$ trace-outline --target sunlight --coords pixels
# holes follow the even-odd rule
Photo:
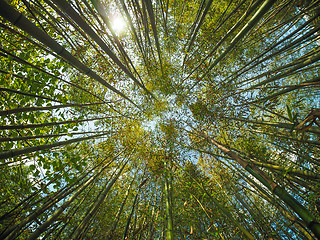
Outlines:
[[[123,32],[123,31],[125,28],[126,24],[124,20],[124,19],[119,16],[116,16],[112,19],[111,24],[112,28],[115,32],[119,34],[119,33]]]

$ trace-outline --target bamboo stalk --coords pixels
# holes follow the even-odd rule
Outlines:
[[[12,89],[6,88],[4,88],[0,87],[0,91],[3,91],[17,94],[27,96],[43,99],[55,102],[62,103],[61,101],[57,100],[47,97],[42,96],[35,94],[28,93]]]
[[[138,171],[137,170],[133,178],[133,179],[129,185],[126,191],[122,202],[118,210],[112,225],[110,229],[106,235],[107,235],[106,240],[111,240],[112,238],[113,233],[117,227],[119,221],[128,197],[131,189],[135,180],[136,175]]]
[[[172,176],[170,173],[166,173],[165,176],[165,181],[164,190],[166,211],[167,223],[167,230],[166,235],[168,240],[173,240],[174,238],[174,234],[173,215],[172,196]]]
[[[300,216],[307,226],[315,235],[315,236],[320,237],[320,225],[308,210],[295,199],[287,192],[281,187],[274,182],[263,172],[254,165],[250,166],[246,161],[242,159],[234,152],[228,149],[219,143],[208,136],[201,132],[198,132],[199,135],[215,146],[238,163],[258,180],[265,186],[275,194],[289,206],[293,210]]]
[[[122,240],[128,239],[127,238],[127,236],[131,220],[132,217],[138,200],[140,190],[139,188],[136,194],[133,202],[132,205],[130,213],[128,216],[124,232],[122,238]]]
[[[94,6],[103,20],[103,21],[107,26],[112,35],[114,40],[116,44],[120,50],[120,52],[123,57],[123,58],[128,60],[131,66],[134,70],[134,71],[138,76],[140,80],[140,83],[144,86],[143,80],[142,80],[140,75],[137,71],[132,61],[129,57],[124,48],[120,42],[118,37],[117,37],[115,32],[112,28],[110,22],[107,17],[106,12],[106,10],[100,1],[101,0],[92,0]]]
[[[90,103],[82,104],[70,103],[68,104],[56,105],[50,106],[32,107],[27,107],[12,109],[0,111],[0,116],[8,116],[6,115],[21,113],[37,111],[42,111],[49,110],[58,109],[70,107],[83,107],[101,105],[106,103]]]
[[[265,61],[288,49],[301,43],[304,38],[311,36],[316,32],[314,30],[308,31],[310,32],[305,33],[301,36],[278,50],[258,61],[257,60],[262,57],[269,52],[275,49],[275,48],[291,38],[301,31],[306,27],[314,20],[315,20],[318,15],[315,16],[304,23],[284,38],[279,41],[276,42],[270,46],[263,52],[257,56],[255,57],[234,73],[230,76],[229,76],[224,80],[223,80],[225,83],[225,80],[231,78],[228,82],[229,83],[249,70]],[[245,67],[250,66],[250,69]],[[251,67],[250,64],[254,64]]]
[[[145,2],[151,25],[154,37],[157,50],[159,62],[160,62],[160,66],[162,74],[164,74],[163,70],[163,66],[161,56],[161,51],[158,36],[156,27],[155,18],[154,14],[151,0],[145,0],[142,2]]]
[[[102,48],[113,61],[115,63],[119,66],[121,70],[125,72],[135,83],[154,98],[155,98],[153,94],[146,89],[145,86],[140,83],[134,76],[121,62],[117,57],[111,50],[102,40],[92,29],[83,19],[72,7],[69,3],[64,0],[54,0],[55,4],[56,4],[74,20],[91,38]]]
[[[247,237],[247,239],[253,240],[255,239],[253,235],[246,229],[237,221],[235,220],[231,214],[228,209],[227,209],[220,203],[218,199],[216,199],[213,195],[208,192],[203,183],[200,183],[192,176],[186,171],[183,171],[190,176],[193,180],[199,187],[212,201],[217,207],[233,224],[238,227],[243,234]],[[183,170],[184,170],[181,166],[175,163],[175,165]]]
[[[33,139],[44,138],[50,138],[66,136],[71,135],[82,135],[86,134],[103,133],[108,133],[105,131],[91,131],[87,132],[74,132],[55,134],[37,135],[30,136],[14,137],[2,137],[0,138],[0,142],[6,142],[17,141],[21,141]],[[112,132],[107,132],[110,133]]]
[[[111,161],[105,166],[99,170],[96,174],[91,177],[83,184],[82,184],[81,188],[76,191],[71,197],[62,204],[56,212],[55,212],[40,226],[29,236],[28,240],[33,240],[38,238],[42,232],[44,232],[60,215],[82,192],[105,170],[122,152],[119,152]]]
[[[69,140],[58,142],[56,142],[51,144],[47,144],[30,147],[25,148],[21,149],[17,149],[9,151],[1,152],[0,155],[0,159],[6,159],[11,157],[15,157],[38,151],[47,150],[55,147],[68,145],[69,144],[87,140],[99,137],[101,137],[107,134],[108,133],[105,133],[101,134],[94,135],[87,137],[77,138]]]
[[[112,91],[118,94],[118,95],[132,103],[133,105],[137,106],[133,101],[124,94],[108,83],[98,75],[85,65],[76,58],[63,47],[53,39],[46,33],[44,32],[26,18],[23,14],[19,12],[3,0],[0,0],[0,15],[21,29],[37,39],[41,42],[46,45],[59,55],[65,59],[73,66],[81,72],[94,79]]]
[[[196,38],[198,32],[200,28],[203,23],[206,16],[210,9],[211,5],[213,1],[214,0],[208,0],[204,8],[204,10],[199,18],[199,20],[196,25],[194,30],[193,31],[189,42],[187,47],[186,52],[189,52]],[[201,2],[203,3],[206,1]]]
[[[70,120],[58,122],[54,122],[44,123],[34,124],[16,125],[2,125],[0,126],[0,130],[24,129],[29,128],[36,128],[52,126],[57,126],[63,124],[75,123],[79,123],[89,121],[102,120],[112,118],[114,117],[101,117],[99,118],[80,119],[72,120]]]
[[[227,55],[235,46],[259,21],[264,15],[272,6],[276,1],[274,0],[266,0],[262,5],[257,11],[255,14],[241,30],[232,40],[229,44],[229,45],[223,53],[217,58],[215,60],[208,68],[206,72],[200,77],[200,80],[198,80],[193,84],[189,90],[189,91],[201,81],[211,70],[214,67],[224,58],[227,56]]]
[[[79,234],[81,234],[82,230],[85,226],[85,225],[92,217],[99,208],[106,197],[107,194],[114,184],[117,181],[128,162],[130,160],[128,159],[116,175],[112,180],[108,182],[103,191],[96,202],[95,203],[93,209],[91,209],[91,210],[82,221],[70,238],[71,239],[78,239]]]

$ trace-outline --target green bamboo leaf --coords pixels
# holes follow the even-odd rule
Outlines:
[[[33,172],[36,168],[36,166],[32,164],[32,165],[29,166],[30,171],[32,171]]]

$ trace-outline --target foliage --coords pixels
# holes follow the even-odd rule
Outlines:
[[[0,189],[0,239],[293,239],[314,239],[320,237],[319,193],[320,189],[319,138],[320,131],[317,113],[319,109],[319,1],[231,1],[176,1],[149,0],[89,1],[14,0],[0,2]],[[127,24],[121,32],[117,32],[112,22],[116,15],[121,16]]]

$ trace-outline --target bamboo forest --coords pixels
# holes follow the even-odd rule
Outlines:
[[[320,0],[69,0],[0,0],[0,239],[7,240],[61,239],[86,240],[168,240],[293,239],[320,240]]]

